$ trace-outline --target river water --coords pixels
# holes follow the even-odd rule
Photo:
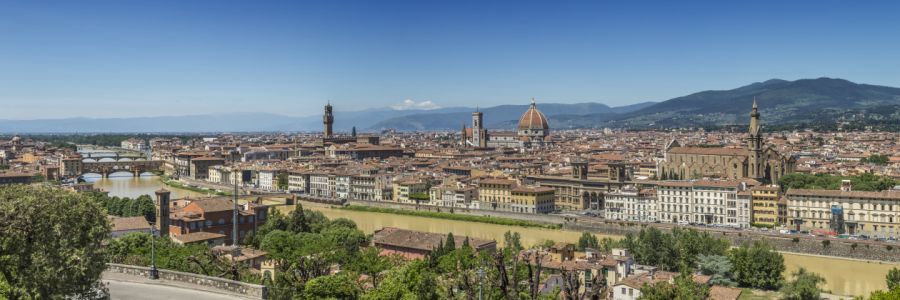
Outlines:
[[[496,240],[502,245],[504,233],[509,230],[521,233],[522,243],[526,248],[549,239],[559,242],[567,242],[576,243],[581,234],[580,232],[479,223],[380,213],[348,211],[322,207],[305,207],[303,208],[320,211],[329,218],[345,218],[355,221],[360,229],[367,233],[371,233],[383,227],[395,227],[427,232],[444,233]],[[897,265],[873,263],[851,260],[790,254],[783,254],[787,268],[785,275],[790,281],[789,273],[802,266],[823,276],[828,281],[824,288],[835,294],[851,296],[868,295],[871,291],[887,289],[885,277],[889,270]],[[293,210],[294,206],[283,206],[279,208],[286,214]],[[622,236],[596,235],[598,238],[609,237],[618,239]]]
[[[84,175],[83,178],[86,182],[94,184],[95,188],[99,188],[110,192],[109,196],[136,198],[142,195],[149,195],[155,199],[155,191],[165,188],[171,192],[170,199],[177,199],[189,197],[193,198],[198,197],[205,197],[210,195],[181,189],[172,188],[158,181],[158,177],[148,173],[142,173],[140,177],[135,177],[132,173],[122,172],[110,174],[107,178],[103,178],[102,175],[90,173]],[[92,157],[107,156],[115,156],[116,152],[109,150],[95,150],[87,148],[78,152],[84,154],[91,153]],[[110,161],[113,159],[100,159],[100,161]],[[93,161],[88,159],[88,162]]]

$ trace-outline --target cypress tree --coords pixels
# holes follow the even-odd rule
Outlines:
[[[455,239],[453,236],[452,232],[447,235],[447,241],[444,247],[444,249],[443,253],[449,253],[455,250],[456,248],[455,243]]]
[[[469,240],[470,239],[466,236],[464,240],[464,242],[462,248],[465,248],[470,247]]]

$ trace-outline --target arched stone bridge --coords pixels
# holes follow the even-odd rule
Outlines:
[[[119,161],[123,159],[129,159],[133,161],[137,159],[147,159],[145,153],[140,153],[140,155],[130,155],[124,156],[117,152],[113,155],[110,155],[110,153],[86,153],[82,154],[83,159],[90,159],[98,162],[102,159],[112,159],[115,161]]]
[[[127,172],[132,173],[137,176],[144,172],[159,171],[160,167],[163,165],[164,161],[160,160],[146,161],[123,161],[84,162],[83,161],[82,171],[82,175],[88,173],[95,173],[103,175],[104,178],[108,177],[110,174],[118,172]]]

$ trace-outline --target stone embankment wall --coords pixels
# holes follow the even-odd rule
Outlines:
[[[831,238],[824,238],[800,235],[785,235],[747,231],[710,229],[693,227],[686,227],[708,232],[716,238],[726,238],[731,242],[732,246],[737,247],[745,243],[751,244],[755,241],[765,238],[768,242],[776,247],[779,251],[791,253],[815,255],[864,260],[892,262],[900,262],[900,245],[889,243],[874,242]],[[651,226],[655,226],[663,232],[670,232],[674,225],[662,224],[636,223],[596,219],[576,218],[569,217],[563,224],[563,230],[575,231],[611,235],[623,235],[630,233],[637,236],[641,229]],[[824,246],[822,241],[828,241],[828,245]],[[855,248],[851,245],[858,244]],[[893,250],[888,250],[889,245]]]
[[[780,251],[792,253],[828,256],[839,258],[892,262],[900,262],[900,244],[816,237],[800,235],[784,235],[747,231],[727,230],[708,228],[686,227],[708,232],[718,238],[727,238],[735,248],[746,242],[751,244],[755,241],[765,238]],[[630,232],[636,236],[643,228],[654,226],[664,232],[671,232],[672,224],[646,223],[638,223],[581,217],[569,217],[551,214],[528,214],[464,208],[453,208],[437,206],[375,201],[348,200],[346,204],[353,205],[418,211],[440,212],[528,221],[546,224],[563,224],[563,230],[601,234],[623,236]],[[823,246],[822,240],[830,241],[828,246]],[[851,247],[854,243],[858,244],[856,248]],[[798,242],[793,242],[796,237]],[[893,250],[888,250],[889,245]]]
[[[239,294],[256,299],[267,299],[267,286],[252,284],[215,277],[175,271],[158,269],[158,274],[161,279],[188,283],[211,287]],[[107,271],[112,272],[145,277],[149,276],[150,268],[137,266],[107,263]]]
[[[528,221],[537,223],[554,225],[564,223],[564,216],[548,214],[533,214],[506,212],[500,211],[464,208],[455,208],[439,206],[410,204],[379,201],[370,201],[348,200],[346,204],[353,205],[375,207],[428,212],[440,212],[474,216],[492,217],[516,220]]]

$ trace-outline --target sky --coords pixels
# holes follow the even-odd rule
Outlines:
[[[337,112],[373,108],[418,109],[528,104],[533,96],[537,103],[573,103],[598,102],[613,106],[665,100],[705,90],[726,90],[774,78],[789,80],[824,77],[841,78],[860,83],[900,87],[899,1],[507,1],[90,1],[0,1],[0,119],[96,118],[170,116],[223,113],[262,112],[294,116],[318,115],[329,99]]]

